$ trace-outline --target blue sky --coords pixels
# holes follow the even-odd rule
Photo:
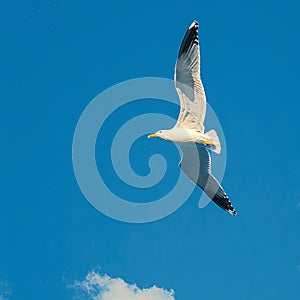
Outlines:
[[[2,1],[0,5],[1,54],[0,127],[1,149],[0,272],[0,295],[8,299],[73,299],[75,290],[66,287],[77,280],[82,280],[94,267],[101,266],[101,272],[143,288],[151,287],[155,284],[168,290],[174,289],[176,299],[236,300],[300,299],[300,171],[299,112],[300,26],[299,22],[300,4],[296,1],[157,1],[133,1],[121,2],[83,1]],[[207,99],[221,121],[227,142],[227,168],[223,183],[239,214],[235,219],[211,204],[205,209],[196,208],[201,192],[196,190],[186,204],[169,217],[153,223],[136,225],[118,222],[99,213],[82,195],[73,173],[71,152],[74,129],[81,112],[97,94],[116,83],[133,78],[147,76],[173,78],[174,65],[181,40],[187,27],[194,19],[198,19],[202,64],[202,78],[206,89]],[[144,146],[154,148],[146,139]],[[179,159],[175,155],[173,160],[176,165]]]

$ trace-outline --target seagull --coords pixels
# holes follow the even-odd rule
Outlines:
[[[221,145],[217,134],[214,129],[204,133],[204,122],[206,111],[206,98],[204,88],[200,76],[200,50],[198,38],[198,28],[199,26],[197,21],[193,21],[186,33],[181,44],[175,67],[174,81],[176,90],[180,100],[180,110],[177,122],[174,127],[168,130],[160,130],[153,134],[148,135],[148,138],[152,138],[157,137],[165,140],[174,142],[180,146],[182,153],[182,157],[179,166],[188,177],[193,182],[203,190],[209,198],[221,208],[235,217],[237,213],[224,190],[218,181],[211,173],[211,151],[221,154]],[[195,162],[200,162],[198,168]]]

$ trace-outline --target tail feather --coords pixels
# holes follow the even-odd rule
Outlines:
[[[206,134],[209,139],[209,141],[213,143],[213,146],[211,147],[212,151],[217,152],[215,153],[220,154],[221,152],[221,146],[219,138],[215,130],[211,130],[207,132],[206,133]]]

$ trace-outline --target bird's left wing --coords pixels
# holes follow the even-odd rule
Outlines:
[[[200,51],[198,39],[198,24],[195,20],[190,26],[185,35],[181,45],[175,67],[175,72],[174,76],[175,86],[180,99],[180,111],[177,122],[175,126],[194,129],[204,133],[204,124],[203,126],[206,110],[206,99],[203,85],[200,76]]]
[[[206,148],[201,145],[197,144],[193,144],[192,146],[188,143],[181,143],[180,147],[182,151],[182,159],[180,163],[180,167],[189,178],[191,180],[201,188],[211,200],[224,210],[228,212],[233,215],[237,214],[229,199],[229,198],[220,184],[217,180],[211,173],[211,157],[209,152]]]

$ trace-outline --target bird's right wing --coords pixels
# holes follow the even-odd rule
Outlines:
[[[201,188],[213,202],[215,202],[219,207],[233,215],[237,214],[230,201],[227,195],[222,187],[215,177],[211,173],[211,157],[209,151],[204,147],[202,145],[196,144],[182,143],[180,147],[182,151],[182,159],[180,163],[180,167],[189,178],[191,180]]]
[[[176,125],[177,126],[186,128],[195,129],[201,132],[204,132],[204,124],[203,126],[206,110],[206,99],[203,85],[200,76],[200,51],[198,39],[198,24],[195,20],[190,26],[183,39],[179,52],[175,67],[175,72],[174,76],[175,86],[180,99],[180,111]]]

